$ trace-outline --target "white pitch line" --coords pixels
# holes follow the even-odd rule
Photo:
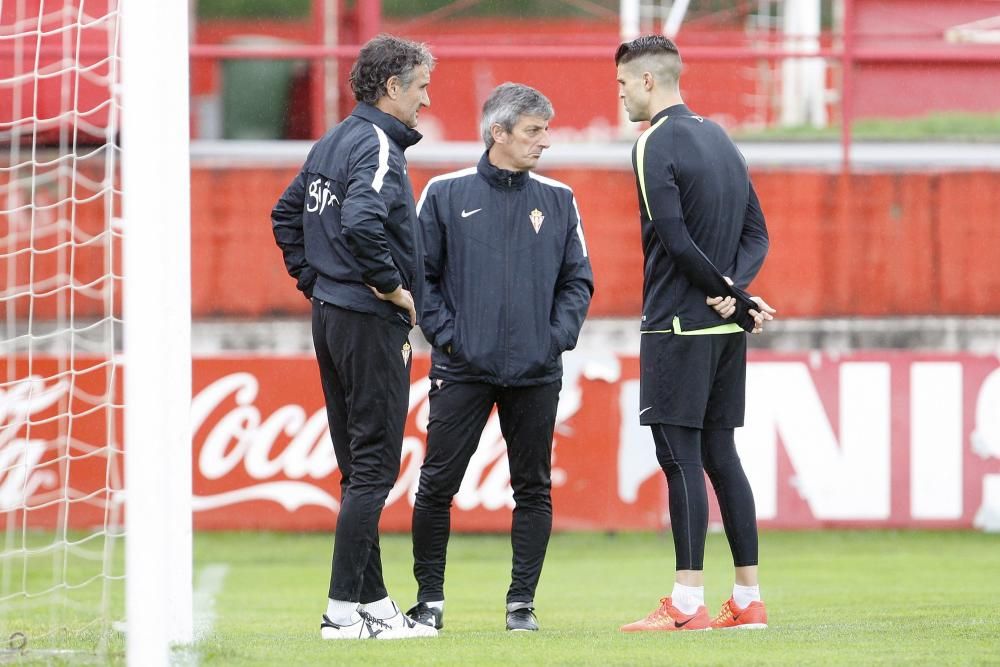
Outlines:
[[[211,564],[202,568],[199,574],[193,597],[194,615],[193,621],[194,629],[194,641],[201,641],[212,631],[216,617],[215,608],[215,599],[222,589],[224,580],[228,572],[229,566],[225,564]]]
[[[200,656],[196,643],[203,640],[212,632],[216,618],[215,605],[215,599],[223,588],[223,583],[228,573],[229,565],[215,563],[208,565],[200,570],[193,593],[193,634],[194,644],[175,651],[170,662],[173,667],[197,667],[200,663]]]

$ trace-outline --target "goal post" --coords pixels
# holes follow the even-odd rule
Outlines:
[[[190,220],[188,3],[122,0],[122,90],[123,280],[126,520],[126,601],[128,662],[135,665],[167,665],[171,643],[190,643],[193,638],[192,599],[191,438],[189,417],[191,393]]]

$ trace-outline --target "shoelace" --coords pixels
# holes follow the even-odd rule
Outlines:
[[[670,599],[669,597],[664,597],[660,599],[660,606],[648,614],[645,620],[651,622],[660,618],[665,618],[672,621],[673,618],[666,609],[666,607]]]
[[[390,625],[383,620],[375,617],[368,612],[360,609],[358,612],[362,618],[364,620],[370,625],[377,626],[387,630],[390,629]]]
[[[733,615],[731,607],[728,601],[723,604],[723,605],[720,611],[716,617],[712,621],[713,625],[723,623],[733,618]]]
[[[653,612],[654,614],[666,616],[672,620],[672,617],[668,610],[671,605],[671,600],[668,596],[660,599],[660,607]]]

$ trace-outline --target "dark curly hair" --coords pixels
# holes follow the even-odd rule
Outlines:
[[[355,62],[352,67],[349,80],[357,101],[373,105],[382,97],[387,94],[387,80],[397,75],[406,89],[414,78],[414,69],[422,65],[432,69],[435,61],[425,44],[413,42],[387,34],[380,34],[369,41],[362,47]]]

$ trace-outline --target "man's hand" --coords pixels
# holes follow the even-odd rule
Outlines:
[[[727,319],[735,313],[736,309],[736,302],[735,298],[729,296],[725,297],[720,296],[718,297],[708,297],[705,302],[711,306],[723,319]]]
[[[755,319],[755,325],[751,333],[757,334],[762,333],[765,321],[773,320],[776,310],[770,306],[760,297],[750,297],[758,305],[758,309],[748,309],[749,314]],[[736,298],[728,296],[706,297],[706,303],[710,306],[724,319],[731,317],[736,312]],[[729,285],[734,284],[730,278],[723,276]]]
[[[757,334],[762,333],[764,322],[769,321],[774,319],[773,315],[777,311],[770,306],[760,297],[750,297],[758,305],[758,309],[749,309],[749,314],[755,319],[755,325],[752,333]]]
[[[401,285],[389,293],[381,293],[374,286],[368,285],[378,299],[389,302],[407,311],[409,314],[411,326],[416,326],[416,318],[415,305],[411,293],[407,290],[403,289]]]
[[[724,297],[719,296],[715,297],[707,297],[706,300],[707,305],[711,306],[723,319],[727,319],[733,315],[736,311],[736,298],[729,296]],[[731,286],[733,282],[729,277],[723,276],[725,281]]]

